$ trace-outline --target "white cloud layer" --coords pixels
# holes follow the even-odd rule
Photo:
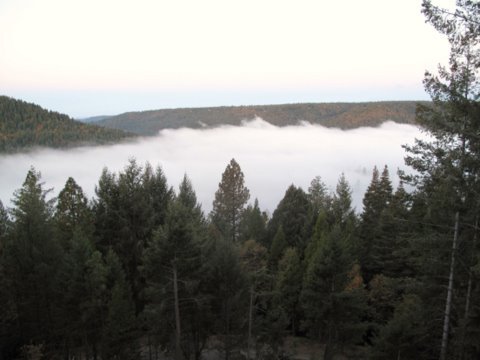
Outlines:
[[[279,128],[259,119],[243,123],[242,127],[223,126],[219,128],[198,130],[190,129],[164,130],[156,137],[142,139],[131,143],[108,146],[75,148],[71,150],[41,149],[27,153],[0,156],[0,198],[5,206],[11,206],[10,200],[14,191],[21,187],[30,166],[41,172],[46,189],[53,187],[55,196],[62,189],[68,177],[72,176],[90,198],[94,196],[94,190],[104,166],[117,173],[126,166],[129,158],[135,158],[140,165],[150,162],[154,167],[161,166],[167,177],[169,184],[176,188],[185,173],[189,176],[205,211],[210,211],[213,198],[223,171],[231,158],[235,158],[245,174],[246,186],[250,189],[251,199],[258,198],[262,209],[268,209],[271,213],[284,195],[286,189],[292,183],[307,190],[311,180],[318,174],[333,192],[339,176],[343,171],[353,190],[354,203],[359,211],[363,195],[371,179],[371,173],[374,166],[382,168],[385,164],[389,166],[392,179],[397,184],[396,174],[397,168],[405,168],[403,161],[405,154],[400,145],[413,142],[415,137],[423,136],[417,127],[387,122],[377,128],[361,128],[345,131],[307,124]]]

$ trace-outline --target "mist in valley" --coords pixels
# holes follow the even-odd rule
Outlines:
[[[0,156],[0,165],[3,170],[0,179],[0,200],[10,208],[14,191],[21,187],[30,166],[41,172],[45,188],[53,188],[52,196],[56,196],[71,175],[90,199],[95,196],[95,188],[103,168],[107,167],[112,172],[118,172],[126,166],[129,160],[134,158],[141,167],[148,161],[153,167],[161,166],[170,185],[176,188],[185,173],[189,176],[205,211],[209,212],[221,175],[231,158],[235,158],[244,172],[246,185],[250,190],[251,202],[258,197],[260,207],[272,213],[288,187],[292,183],[307,190],[312,179],[318,175],[333,192],[339,176],[344,173],[352,188],[354,206],[361,212],[363,195],[371,179],[371,173],[374,166],[381,168],[388,165],[394,186],[398,184],[396,173],[398,168],[406,169],[403,159],[405,155],[401,145],[413,143],[415,138],[424,136],[416,126],[386,122],[378,128],[360,128],[346,131],[302,123],[297,126],[276,127],[258,118],[244,123],[242,127],[227,126],[211,129],[192,129],[162,130],[157,137],[139,139],[133,142],[107,146],[86,147],[64,150],[38,149],[25,153]]]

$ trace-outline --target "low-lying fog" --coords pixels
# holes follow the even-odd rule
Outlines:
[[[30,167],[40,171],[46,188],[53,188],[55,196],[62,189],[68,177],[72,176],[90,198],[95,195],[94,190],[104,166],[116,173],[124,168],[130,158],[135,158],[140,165],[150,162],[155,168],[158,164],[162,167],[170,185],[177,187],[185,172],[189,176],[205,211],[209,211],[223,171],[231,158],[235,158],[244,172],[246,185],[250,189],[251,199],[258,198],[261,208],[273,212],[288,186],[292,183],[307,190],[311,180],[318,174],[330,189],[334,190],[339,176],[343,171],[352,188],[354,204],[360,212],[362,208],[362,197],[371,179],[372,168],[376,165],[381,169],[387,163],[394,185],[398,183],[396,172],[399,167],[405,169],[403,159],[405,155],[401,145],[414,142],[414,138],[423,136],[417,127],[387,122],[377,128],[361,128],[345,131],[307,124],[279,128],[259,119],[245,122],[243,127],[224,126],[219,128],[196,130],[191,129],[163,130],[157,137],[145,138],[131,143],[108,146],[84,147],[67,150],[42,149],[26,153],[0,156],[0,198],[9,208],[13,192],[21,186]]]

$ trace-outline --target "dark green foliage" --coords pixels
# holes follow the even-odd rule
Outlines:
[[[16,342],[15,325],[15,321],[17,316],[15,300],[9,286],[10,280],[6,271],[4,263],[5,259],[4,251],[9,233],[10,227],[10,223],[7,211],[3,206],[3,204],[0,200],[0,306],[2,310],[0,312],[0,358],[4,358],[13,357],[13,348],[12,344]]]
[[[226,168],[224,172],[213,202],[213,208],[210,215],[212,222],[218,228],[225,238],[235,243],[238,240],[244,208],[250,196],[249,191],[244,184],[244,175],[238,163],[233,158]]]
[[[303,266],[295,248],[287,248],[278,265],[278,272],[275,285],[273,307],[282,312],[285,319],[286,324],[285,328],[291,328],[291,335],[296,335],[298,332],[300,324],[299,325],[300,314],[299,297],[302,289],[303,271]]]
[[[143,251],[154,230],[165,222],[167,208],[173,193],[167,186],[165,177],[159,167],[154,174],[148,163],[144,169],[132,159],[127,167],[117,176],[104,169],[96,189],[97,197],[94,203],[95,225],[95,233],[98,246],[105,253],[110,248],[114,249],[121,261],[129,284],[130,284],[137,312],[141,312],[143,305],[142,294],[144,285],[139,269]]]
[[[392,318],[382,329],[374,348],[370,358],[382,360],[395,359],[423,359],[425,355],[425,347],[424,336],[425,332],[424,311],[424,306],[420,298],[414,295],[406,295],[401,302],[396,308]]]
[[[352,196],[351,198],[352,191],[350,186],[343,173],[342,173],[338,181],[335,192],[333,195],[333,198],[331,208],[331,215],[330,224],[335,223],[339,224],[343,230],[347,230],[351,232],[356,225],[357,220],[354,211],[352,207]]]
[[[376,167],[374,168],[371,182],[365,194],[363,201],[363,209],[359,231],[360,243],[360,251],[361,255],[360,260],[365,281],[369,282],[375,274],[383,273],[387,256],[391,255],[394,245],[390,238],[393,235],[389,231],[387,223],[393,214],[388,210],[392,197],[392,186],[389,177],[388,169],[385,165],[381,178]]]
[[[478,121],[480,92],[478,72],[480,64],[479,35],[480,8],[477,1],[458,0],[454,12],[437,7],[428,0],[422,2],[422,10],[428,22],[447,37],[450,44],[450,54],[448,66],[438,66],[438,74],[426,71],[424,85],[432,100],[431,104],[419,106],[417,110],[417,120],[431,136],[431,141],[416,141],[415,145],[406,147],[408,154],[406,161],[417,173],[404,178],[417,187],[418,208],[411,210],[423,210],[423,219],[426,224],[416,242],[412,244],[418,254],[416,266],[422,286],[417,293],[423,301],[430,305],[423,312],[427,319],[434,319],[434,324],[428,322],[424,343],[428,348],[430,356],[438,356],[441,360],[457,357],[467,358],[471,356],[465,344],[472,285],[477,281],[467,269],[471,263],[471,252],[478,254],[478,250],[471,240],[476,238],[479,199],[480,152],[478,137],[480,126]]]
[[[46,199],[48,191],[44,190],[38,173],[32,168],[28,173],[22,187],[15,194],[13,201],[11,234],[7,238],[3,252],[3,271],[6,278],[5,284],[15,305],[16,330],[23,344],[34,343],[48,343],[52,345],[57,330],[56,309],[58,302],[56,281],[61,257],[61,248],[53,237],[52,216],[52,203]],[[50,347],[45,351],[51,351]]]
[[[68,249],[70,246],[69,242],[72,240],[73,236],[76,231],[81,232],[91,238],[93,234],[93,215],[91,210],[88,205],[88,202],[80,186],[77,185],[74,179],[70,177],[67,181],[63,190],[59,193],[54,220],[56,231],[56,236],[64,248]]]
[[[87,144],[99,144],[114,143],[134,136],[133,134],[114,129],[107,129],[99,126],[86,124],[76,121],[65,115],[55,112],[45,110],[36,105],[17,100],[4,96],[0,96],[0,152],[11,152],[31,148],[36,146],[57,147],[64,147],[79,146]]]
[[[138,348],[136,336],[136,326],[135,308],[131,294],[130,287],[127,282],[118,257],[113,251],[109,251],[106,258],[107,276],[107,281],[110,295],[107,304],[107,311],[102,334],[102,357],[107,359],[114,358],[124,360],[130,360],[138,359]]]
[[[278,261],[279,261],[288,245],[286,241],[285,236],[282,225],[280,225],[272,241],[269,254],[269,263],[271,268],[276,269]]]
[[[62,311],[61,324],[60,328],[65,337],[65,353],[72,357],[84,353],[95,355],[101,343],[102,329],[106,319],[107,303],[108,296],[107,281],[108,270],[102,259],[100,252],[96,251],[91,242],[82,231],[76,230],[70,239],[69,247],[63,259],[59,280],[63,293],[61,307]]]
[[[248,293],[248,284],[246,275],[243,271],[238,251],[234,244],[229,241],[218,238],[215,242],[215,246],[211,255],[209,267],[208,278],[210,288],[209,293],[213,295],[212,308],[213,313],[219,315],[215,318],[214,331],[218,334],[223,345],[222,349],[225,354],[225,360],[228,360],[232,350],[244,342],[246,330],[249,298]]]
[[[366,307],[366,296],[362,288],[362,281],[358,282],[358,275],[348,251],[348,245],[340,227],[336,226],[329,234],[323,246],[318,247],[307,265],[301,299],[302,304],[306,317],[305,327],[314,338],[320,338],[331,344],[346,342],[353,343],[361,338],[362,334],[360,319],[364,314]]]
[[[6,237],[9,224],[9,221],[7,211],[5,208],[3,204],[0,199],[0,255],[2,250],[5,237]]]
[[[174,340],[178,341],[182,352],[187,358],[191,356],[198,359],[206,341],[206,335],[211,326],[208,319],[209,309],[208,297],[202,289],[204,285],[202,277],[205,273],[202,262],[202,247],[205,240],[205,233],[206,229],[204,217],[189,179],[185,176],[180,186],[179,194],[170,204],[164,224],[155,233],[144,255],[144,270],[147,286],[146,292],[149,304],[145,310],[148,325],[157,342],[172,350],[175,349]],[[172,339],[178,330],[179,339]]]
[[[284,196],[273,213],[272,218],[269,222],[267,228],[269,240],[269,246],[273,241],[273,239],[277,232],[279,227],[282,226],[286,242],[290,246],[295,247],[300,249],[300,253],[302,254],[307,240],[305,235],[309,209],[309,202],[306,193],[300,188],[290,185]]]
[[[268,221],[267,213],[261,211],[259,207],[258,201],[256,198],[253,206],[249,205],[244,210],[240,224],[240,231],[239,238],[240,242],[243,242],[252,239],[262,244],[265,240],[266,234],[266,225]]]
[[[248,292],[249,302],[247,316],[248,320],[247,329],[247,350],[249,355],[257,344],[256,338],[262,333],[262,322],[257,320],[265,311],[265,296],[270,294],[270,278],[267,267],[267,249],[254,240],[248,240],[241,245],[239,254],[242,267],[248,282]]]

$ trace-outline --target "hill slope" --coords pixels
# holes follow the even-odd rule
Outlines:
[[[37,105],[18,100],[4,96],[0,96],[0,152],[10,152],[36,146],[59,147],[68,147],[87,144],[101,144],[117,142],[126,138],[134,136],[118,129],[108,129],[95,125],[91,125],[78,122],[63,114],[46,110]]]
[[[301,120],[330,127],[337,127],[345,129],[366,126],[377,126],[386,120],[390,120],[401,123],[414,123],[416,102],[412,101],[390,101],[388,102],[354,103],[316,103],[254,106],[217,107],[211,108],[197,108],[171,109],[126,113],[101,120],[97,124],[111,128],[120,129],[142,135],[155,135],[161,129],[186,127],[190,128],[211,127],[223,125],[240,125],[242,120],[251,119],[257,116],[270,123],[279,126],[295,125]]]

